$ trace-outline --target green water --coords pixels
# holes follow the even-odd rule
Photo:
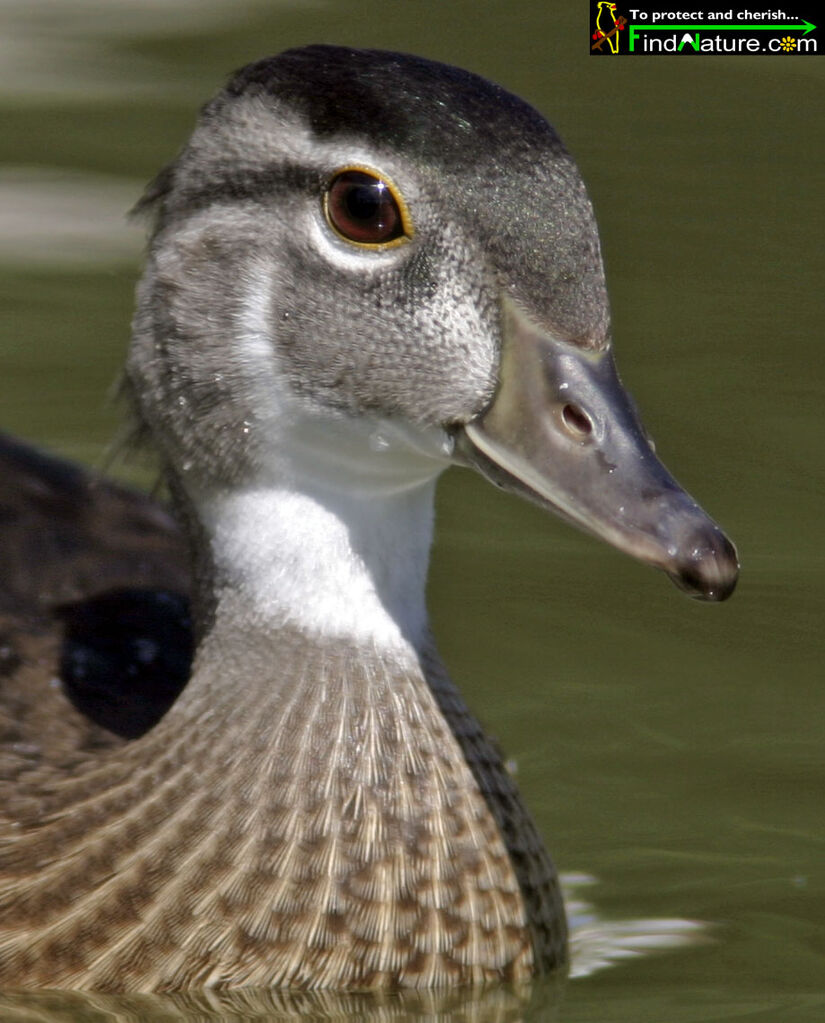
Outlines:
[[[286,1005],[114,1003],[65,996],[0,1002],[0,1019],[276,1019],[297,1011],[309,1018],[515,1019],[574,1021],[820,1021],[825,1015],[825,676],[823,668],[823,586],[821,260],[824,64],[790,57],[620,60],[589,60],[586,5],[418,0],[301,3],[21,0],[0,7],[0,396],[0,426],[72,456],[97,464],[120,419],[106,401],[126,344],[141,236],[123,229],[117,215],[184,140],[196,108],[235,66],[290,45],[320,41],[403,49],[470,67],[529,99],[553,121],[580,162],[601,223],[620,368],[669,467],[736,539],[744,565],[740,588],[725,606],[700,606],[678,593],[667,580],[460,471],[450,473],[442,485],[431,585],[434,624],[445,659],[476,710],[518,765],[519,783],[562,870],[596,878],[585,890],[596,928],[621,920],[674,918],[712,923],[706,943],[633,959],[569,982],[561,993],[540,984],[527,1001],[503,991],[480,1002]]]

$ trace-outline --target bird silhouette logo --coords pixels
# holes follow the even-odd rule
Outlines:
[[[624,30],[627,24],[627,19],[623,16],[616,16],[617,5],[609,0],[600,0],[597,5],[598,9],[595,24],[595,30],[592,34],[591,52],[615,54],[619,52],[620,33]]]

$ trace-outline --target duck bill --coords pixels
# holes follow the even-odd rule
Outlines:
[[[664,570],[687,593],[703,600],[722,601],[732,594],[739,573],[735,548],[716,524],[678,484],[656,456],[629,397],[620,382],[610,349],[592,350],[549,336],[506,300],[503,305],[503,338],[498,389],[488,409],[458,430],[456,454],[496,484],[523,495],[644,562]]]

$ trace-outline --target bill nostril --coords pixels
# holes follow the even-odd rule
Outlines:
[[[593,431],[593,424],[589,416],[578,405],[571,403],[566,403],[561,412],[562,420],[569,433],[579,439],[583,439],[589,437]]]

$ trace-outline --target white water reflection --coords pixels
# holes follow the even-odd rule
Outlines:
[[[74,172],[56,168],[0,166],[0,261],[19,267],[75,268],[135,262],[140,255],[145,235],[145,225],[128,221],[127,213],[143,192],[144,183],[133,180]]]
[[[108,96],[133,96],[136,90],[143,94],[167,93],[174,86],[168,61],[156,61],[130,48],[124,61],[124,50],[129,44],[160,38],[167,40],[179,35],[212,31],[238,23],[246,13],[289,7],[324,8],[324,0],[143,0],[15,0],[0,0],[0,94],[66,100],[86,98],[99,99],[103,88]]]
[[[645,918],[610,921],[600,918],[597,908],[585,897],[584,890],[597,884],[597,878],[587,874],[564,873],[561,878],[570,931],[570,978],[586,977],[629,959],[710,942],[710,926],[704,922],[675,918]]]

